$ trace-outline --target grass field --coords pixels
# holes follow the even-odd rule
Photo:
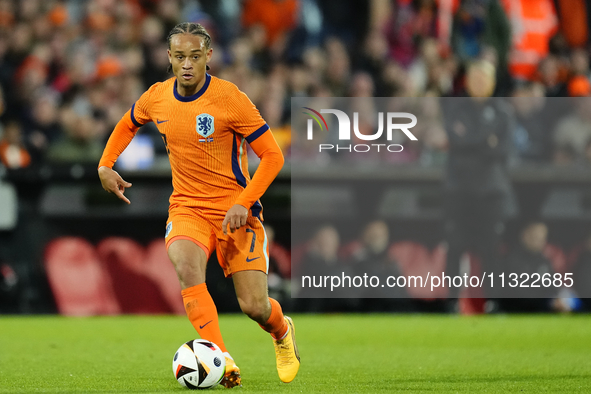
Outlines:
[[[222,315],[220,322],[227,345],[242,370],[243,388],[235,388],[232,392],[299,393],[460,392],[532,392],[591,392],[591,316],[489,316],[467,317],[432,315],[294,315],[302,363],[298,377],[290,384],[281,383],[276,374],[273,346],[266,333],[242,315]],[[37,317],[0,317],[0,393],[59,392],[165,392],[178,393],[186,391],[174,380],[171,369],[172,357],[179,345],[197,336],[184,316],[138,316],[75,318],[41,316]],[[216,392],[227,390],[218,385]]]

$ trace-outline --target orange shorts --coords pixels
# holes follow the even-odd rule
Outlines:
[[[217,258],[227,278],[237,271],[256,270],[268,273],[269,262],[268,253],[268,240],[261,221],[257,217],[248,216],[246,225],[239,228],[233,233],[228,230],[228,234],[224,235],[221,226],[227,212],[216,210],[192,207],[175,207],[170,210],[166,228],[165,240],[167,249],[174,240],[181,239],[191,240],[204,250],[208,259],[214,248],[216,250]]]

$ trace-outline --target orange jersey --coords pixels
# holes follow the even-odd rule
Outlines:
[[[155,123],[166,145],[171,166],[174,191],[170,199],[171,207],[178,206],[200,207],[227,211],[233,204],[240,204],[251,210],[253,216],[258,216],[262,208],[258,200],[279,171],[283,163],[283,157],[267,125],[252,102],[234,84],[206,74],[204,86],[194,96],[182,96],[177,93],[175,77],[152,85],[128,111],[111,136],[99,165],[112,166],[118,156],[125,148],[139,127],[151,121]],[[246,141],[261,158],[261,163],[252,181],[259,180],[259,184],[248,187],[251,182],[246,151]],[[263,160],[267,152],[269,160]]]

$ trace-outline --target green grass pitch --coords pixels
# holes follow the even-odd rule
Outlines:
[[[476,392],[498,393],[503,392],[536,393],[544,392],[591,393],[591,316],[528,315],[522,316],[499,315],[468,317],[440,315],[379,315],[294,315],[302,363],[298,377],[290,384],[281,383],[276,374],[273,345],[267,334],[243,315],[221,315],[220,322],[227,345],[242,370],[243,387],[231,391],[241,393],[328,393],[431,392],[435,393]],[[136,316],[73,318],[54,316],[0,317],[0,393],[59,392],[135,392],[178,393],[187,391],[173,379],[171,367],[173,353],[183,342],[198,337],[184,316]],[[216,392],[227,390],[218,385]]]

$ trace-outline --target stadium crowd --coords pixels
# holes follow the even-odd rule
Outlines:
[[[0,0],[0,162],[7,168],[34,167],[48,163],[96,165],[114,125],[150,85],[169,78],[166,35],[180,21],[200,22],[212,35],[214,52],[210,65],[211,74],[235,83],[257,106],[289,160],[306,159],[308,146],[290,127],[291,97],[466,97],[465,70],[476,60],[489,63],[496,81],[495,97],[510,97],[516,122],[510,134],[512,163],[531,161],[547,164],[584,166],[591,162],[591,51],[590,40],[591,2],[583,0],[143,0]],[[387,224],[381,222],[368,225],[367,234],[344,248],[340,245],[338,230],[329,226],[320,229],[308,245],[307,257],[300,262],[330,271],[336,266],[353,270],[369,258],[377,271],[405,269],[405,263],[396,257],[396,244],[389,241]],[[428,127],[419,130],[419,143],[408,147],[402,155],[376,158],[394,165],[441,166],[448,158],[450,143],[440,119],[438,101],[422,100],[421,113],[429,118]],[[507,255],[507,261],[524,258],[511,256],[522,253],[552,270],[561,270],[560,261],[539,255],[546,246],[547,227],[538,222],[532,228],[524,227],[523,244]],[[155,154],[165,157],[167,153],[156,128],[148,123],[141,131],[151,139]],[[271,271],[279,277],[288,277],[289,258],[285,250],[274,253],[276,262]],[[271,291],[287,296],[286,283],[270,280]],[[367,310],[367,304],[354,304],[342,301],[338,308]],[[591,247],[584,246],[576,257],[588,262]],[[377,307],[399,309],[401,304]],[[311,308],[324,309],[322,303],[315,303]]]
[[[1,129],[0,156],[5,167],[18,168],[45,162],[96,162],[106,139],[118,119],[149,85],[167,78],[166,34],[178,21],[201,22],[213,35],[212,74],[236,83],[257,105],[288,157],[301,155],[306,146],[290,133],[290,98],[298,96],[368,97],[373,96],[464,96],[464,72],[467,62],[480,58],[496,66],[497,96],[538,97],[521,101],[521,112],[543,114],[546,97],[588,96],[591,92],[589,58],[589,3],[583,0],[369,0],[225,0],[221,1],[199,0],[0,0],[0,77]],[[584,101],[580,101],[582,109],[567,122],[543,133],[535,133],[535,127],[516,129],[514,143],[519,155],[529,159],[560,164],[589,162],[591,155],[591,127]],[[420,149],[400,157],[404,163],[439,164],[447,151],[447,140],[441,128],[434,128],[422,138]],[[148,127],[146,133],[154,138],[156,154],[166,154],[155,129]]]

